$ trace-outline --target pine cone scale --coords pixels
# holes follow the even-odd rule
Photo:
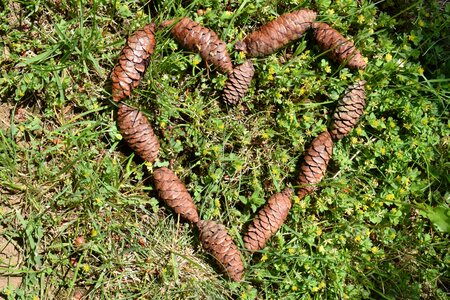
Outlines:
[[[244,266],[238,249],[234,243],[231,237],[227,232],[225,226],[224,226],[213,221],[208,221],[200,220],[197,224],[200,234],[200,239],[205,250],[212,254],[220,264],[230,278],[235,281],[241,281],[244,270]]]
[[[364,58],[356,47],[355,47],[353,42],[344,38],[338,31],[334,29],[326,23],[316,22],[312,25],[314,29],[314,36],[320,47],[323,51],[330,51],[329,54],[331,58],[340,63],[344,63],[352,68],[363,69],[367,66]]]
[[[304,160],[300,168],[300,172],[298,180],[300,187],[298,194],[298,198],[302,198],[316,189],[315,185],[320,182],[325,174],[329,161],[332,155],[332,151],[333,145],[332,138],[329,132],[327,131],[322,133],[312,141],[311,145],[305,153]]]
[[[339,101],[335,111],[332,118],[331,131],[330,131],[332,138],[337,140],[342,138],[349,134],[358,122],[364,111],[364,108],[366,104],[365,99],[366,98],[364,86],[366,81],[360,80],[348,88],[343,98]]]
[[[116,65],[111,74],[111,78],[113,83],[112,88],[112,95],[114,101],[118,102],[130,95],[130,91],[138,85],[142,78],[148,63],[147,60],[153,52],[156,42],[154,35],[155,24],[151,23],[136,32],[128,38],[125,46],[122,50],[119,59],[119,63]],[[138,72],[135,65],[143,63],[144,69],[140,64]]]
[[[245,95],[247,91],[250,86],[255,70],[251,61],[247,59],[244,63],[234,68],[230,74],[223,93],[223,100],[226,104],[230,105],[234,105],[238,103]]]
[[[160,198],[178,214],[185,219],[193,223],[197,223],[199,219],[196,207],[190,195],[181,181],[170,169],[164,167],[156,169],[153,173],[155,186]]]
[[[289,43],[301,37],[310,26],[315,19],[317,14],[311,10],[304,9],[281,15],[276,19],[268,23],[257,30],[250,34],[241,42],[236,43],[236,49],[243,51],[250,57],[255,57],[267,55],[275,52]]]
[[[190,50],[198,52],[202,58],[207,63],[215,66],[220,72],[228,73],[232,71],[232,66],[231,59],[226,49],[226,45],[218,36],[214,31],[202,26],[196,22],[191,20],[188,18],[182,18],[178,23],[173,26],[171,32],[175,39],[184,47]],[[163,23],[163,26],[171,25],[174,21],[170,21]]]
[[[244,244],[245,248],[252,252],[263,249],[270,238],[279,229],[286,219],[291,206],[290,198],[292,194],[292,189],[287,189],[282,192],[271,196],[265,206],[259,211],[249,227],[244,237]]]
[[[150,124],[147,119],[142,113],[123,104],[120,104],[117,114],[117,120],[118,126],[124,139],[131,149],[133,149],[144,161],[152,162],[156,159],[159,152],[160,144]]]

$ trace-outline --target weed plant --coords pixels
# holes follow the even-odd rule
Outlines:
[[[450,242],[450,189],[449,50],[450,5],[442,1],[382,1],[330,0],[304,1],[197,1],[102,1],[20,1],[0,0],[0,230],[2,238],[16,249],[17,264],[6,255],[0,256],[0,276],[6,283],[0,292],[5,299],[223,299],[447,299],[450,293]],[[220,98],[227,77],[206,67],[199,55],[182,49],[171,37],[167,29],[157,32],[157,47],[141,85],[126,102],[146,112],[161,141],[161,154],[154,167],[143,163],[126,147],[115,122],[116,104],[112,102],[109,76],[127,36],[147,23],[186,16],[216,31],[225,42],[235,63],[243,62],[242,54],[233,50],[234,43],[261,25],[286,12],[301,8],[317,9],[319,20],[328,23],[353,40],[369,61],[366,71],[353,71],[330,61],[313,41],[311,33],[273,55],[255,60],[256,75],[246,98],[236,107],[224,107]],[[328,171],[317,192],[301,200],[296,197],[287,221],[264,250],[252,255],[244,251],[241,236],[252,217],[272,194],[295,184],[302,154],[314,137],[328,127],[335,105],[348,86],[360,78],[367,81],[368,104],[362,119],[349,136],[336,143]],[[203,219],[213,219],[226,225],[242,252],[246,267],[245,280],[236,284],[223,277],[210,256],[201,250],[197,231],[182,221],[158,200],[151,179],[151,168],[169,165],[187,185]],[[21,284],[13,285],[8,279],[19,276]]]

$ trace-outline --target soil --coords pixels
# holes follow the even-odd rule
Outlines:
[[[0,266],[2,270],[8,269],[13,270],[18,268],[23,259],[19,251],[14,242],[3,235],[5,228],[0,225]],[[0,215],[6,214],[18,206],[20,202],[20,198],[13,195],[7,195],[4,198],[5,193],[0,187],[0,193],[2,194],[0,198]],[[15,289],[21,286],[22,278],[18,276],[11,276],[0,273],[0,292],[5,288]],[[1,294],[0,299],[4,299]]]
[[[4,227],[0,225],[0,267],[2,270],[9,269],[17,269],[22,261],[22,258],[20,253],[13,241],[4,236]],[[0,188],[0,216],[4,215],[18,207],[21,198],[10,194]],[[8,103],[0,103],[0,130],[6,132],[10,129],[10,117],[13,106]],[[16,289],[21,285],[22,279],[21,277],[4,275],[4,272],[0,272],[0,291],[8,287],[12,289]],[[5,299],[1,294],[0,299]]]

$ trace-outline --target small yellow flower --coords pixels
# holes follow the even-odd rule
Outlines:
[[[299,94],[301,95],[305,94],[306,91],[305,88],[301,87],[303,88],[300,88]]]
[[[88,272],[92,269],[91,268],[88,264],[84,264],[83,267],[82,266],[84,272]]]
[[[293,286],[292,286],[291,290],[293,291],[297,291],[298,289],[299,288],[295,285]]]
[[[357,127],[355,130],[358,135],[361,135],[363,131],[361,127]]]
[[[32,300],[40,300],[40,299],[37,295],[33,295]]]
[[[219,216],[221,212],[221,210],[217,208],[215,208],[212,214],[214,216]]]
[[[359,243],[361,240],[361,236],[359,235],[357,235],[354,239],[355,242]]]
[[[294,254],[295,253],[295,249],[293,248],[288,248],[288,253],[290,254]]]
[[[416,38],[417,37],[413,34],[412,34],[408,36],[408,40],[413,42]]]
[[[375,128],[377,128],[380,124],[379,120],[376,119],[371,121],[371,125]]]
[[[417,70],[417,72],[420,73],[418,74],[422,76],[424,73],[424,69],[421,67],[420,66]]]
[[[318,248],[319,253],[324,253],[325,251],[325,249],[324,248],[321,244]]]
[[[391,61],[393,57],[391,57],[393,56],[389,53],[385,55],[385,59],[387,62]]]
[[[383,147],[379,149],[381,150],[380,151],[381,155],[385,155],[386,151],[387,150]]]
[[[93,229],[92,229],[90,234],[92,238],[93,237],[96,237],[98,234],[97,230]]]
[[[331,73],[331,68],[328,64],[324,69],[325,72],[327,73]]]
[[[194,56],[193,60],[193,64],[196,65],[198,65],[202,60],[200,56],[199,55],[195,55],[197,56]]]
[[[318,287],[321,289],[325,288],[326,287],[326,283],[323,281],[322,280]]]
[[[358,23],[362,24],[363,22],[364,24],[365,19],[366,18],[362,15],[359,15],[358,18]]]
[[[320,228],[319,227],[316,231],[316,235],[318,236],[322,235],[322,229]]]
[[[391,201],[395,199],[395,195],[391,193],[390,193],[385,196],[385,200],[390,201]]]
[[[374,246],[371,248],[371,252],[374,254],[375,254],[379,251],[378,247]]]
[[[313,288],[312,291],[313,292],[315,293],[319,291],[319,287],[317,286]]]
[[[212,150],[216,153],[218,153],[221,149],[222,148],[218,145],[214,145],[212,148]]]
[[[420,19],[418,22],[418,24],[420,27],[424,27],[424,25],[425,25],[423,20]]]
[[[263,262],[267,261],[268,257],[267,254],[263,254],[260,260],[262,262]]]

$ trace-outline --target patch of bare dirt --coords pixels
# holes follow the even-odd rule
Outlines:
[[[12,107],[10,104],[6,103],[0,103],[0,129],[7,130],[9,129],[10,125],[10,115]]]
[[[6,228],[0,225],[0,268],[3,270],[11,270],[6,273],[0,272],[0,291],[8,287],[14,289],[18,288],[21,285],[22,279],[20,276],[9,275],[5,275],[16,269],[18,269],[23,259],[19,250],[16,245],[14,241],[9,239],[4,234]],[[0,215],[5,215],[16,207],[20,204],[20,198],[13,195],[8,195],[5,197],[6,192],[1,196],[0,207]],[[3,299],[1,295],[0,294],[0,299]],[[4,192],[0,190],[2,193]]]

